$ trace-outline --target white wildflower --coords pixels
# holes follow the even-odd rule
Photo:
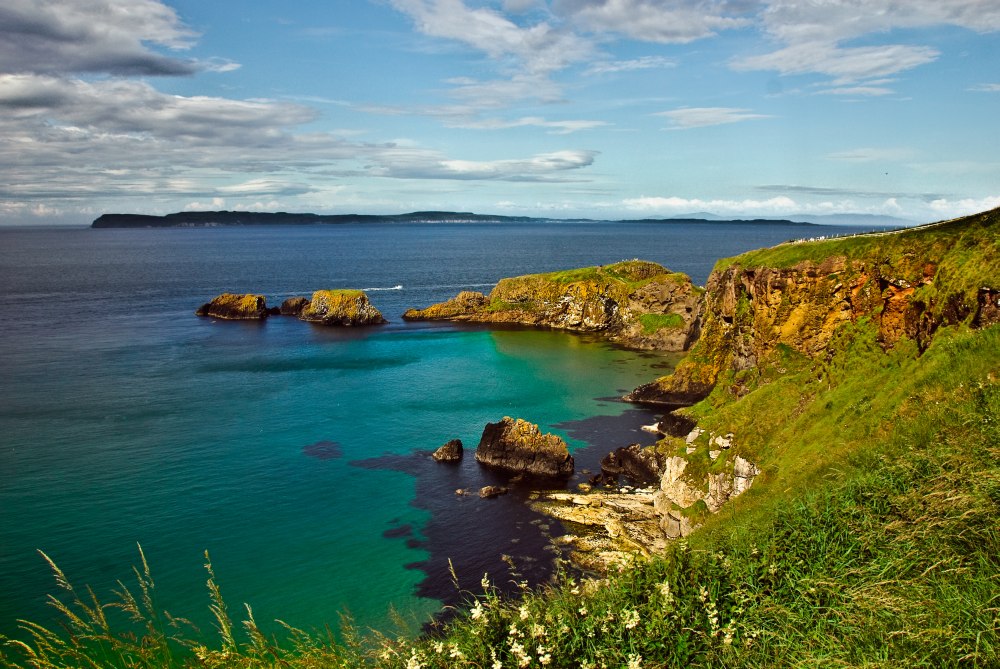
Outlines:
[[[483,587],[484,592],[488,592],[490,590],[491,584],[488,577],[488,573],[484,573],[484,575],[481,581],[482,589]]]
[[[634,629],[638,625],[640,618],[638,611],[634,609],[623,612],[625,613],[623,619],[626,629]]]
[[[641,655],[637,654],[629,654],[627,668],[630,669],[641,669],[641,665],[642,659]]]
[[[532,625],[531,634],[532,638],[544,638],[547,633],[545,627],[537,623]]]
[[[472,620],[478,620],[483,616],[484,610],[482,606],[481,602],[477,601],[475,605],[470,612],[470,616]]]
[[[456,644],[450,644],[449,656],[454,659],[462,660],[465,656]]]
[[[433,642],[433,648],[436,654],[441,654],[444,652],[444,643],[440,641]]]
[[[582,616],[587,616],[588,612],[588,611],[585,606],[581,606],[578,610],[579,615]]]
[[[529,616],[528,608],[523,605],[519,607],[519,616],[521,620],[527,620]]]
[[[495,648],[491,648],[491,656],[492,662],[491,669],[502,669],[503,666],[501,661],[497,657]]]
[[[413,650],[409,659],[406,665],[406,669],[423,669],[424,666],[420,660],[416,651],[417,650]]]

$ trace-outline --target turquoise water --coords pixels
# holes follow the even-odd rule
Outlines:
[[[625,351],[594,340],[562,333],[403,323],[398,317],[406,307],[427,305],[471,286],[485,290],[502,276],[645,257],[704,279],[721,244],[732,253],[796,235],[779,226],[740,237],[728,230],[706,241],[694,232],[596,224],[535,226],[511,230],[493,226],[356,226],[239,230],[0,230],[0,281],[7,291],[0,315],[4,370],[0,402],[0,633],[15,634],[17,617],[50,621],[44,598],[55,586],[37,549],[49,554],[77,585],[90,584],[102,596],[128,577],[141,543],[157,580],[161,607],[205,626],[208,620],[202,552],[208,549],[230,608],[249,602],[261,623],[277,618],[308,629],[336,623],[339,612],[349,610],[362,626],[382,626],[390,605],[421,622],[441,607],[442,558],[451,557],[468,574],[497,569],[501,553],[512,553],[540,578],[546,575],[544,541],[516,494],[490,502],[454,496],[454,488],[486,480],[469,455],[459,468],[428,467],[426,452],[456,436],[473,450],[485,424],[511,414],[563,435],[586,459],[641,438],[636,427],[651,416],[609,399],[664,372],[674,359]],[[192,313],[198,305],[224,290],[263,292],[273,305],[285,297],[327,287],[370,287],[372,301],[393,323],[364,330],[325,329],[282,317],[251,324],[198,319]]]

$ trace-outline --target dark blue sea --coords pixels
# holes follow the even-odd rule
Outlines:
[[[455,496],[456,488],[476,488],[497,477],[480,469],[471,456],[485,425],[506,415],[522,417],[566,438],[578,456],[578,468],[593,467],[606,451],[646,438],[638,427],[654,419],[648,412],[616,401],[622,393],[669,370],[677,357],[625,351],[596,339],[564,333],[402,322],[402,311],[447,299],[463,289],[487,291],[501,277],[642,258],[663,263],[703,284],[716,258],[816,233],[818,228],[777,225],[534,222],[521,224],[410,224],[156,230],[0,229],[0,619],[0,634],[19,636],[17,618],[53,622],[45,595],[58,591],[39,550],[50,556],[79,588],[89,584],[102,599],[130,577],[141,544],[156,580],[159,607],[210,629],[203,553],[208,550],[224,595],[237,615],[246,601],[263,627],[276,618],[307,630],[336,625],[341,612],[350,612],[362,627],[384,627],[390,606],[418,625],[458,596],[446,566],[451,558],[463,587],[473,588],[486,571],[499,583],[513,578],[501,556],[512,556],[519,577],[542,582],[552,570],[548,538],[559,525],[536,516],[523,505],[526,489],[494,500]],[[363,288],[391,324],[367,329],[329,329],[275,316],[262,323],[219,322],[194,316],[196,307],[223,291],[263,293],[274,306],[286,297],[339,287]],[[468,455],[458,468],[434,463],[427,453],[453,437],[464,441]]]

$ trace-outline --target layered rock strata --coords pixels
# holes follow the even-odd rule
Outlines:
[[[565,478],[573,475],[575,464],[565,442],[555,434],[541,434],[538,426],[523,420],[504,417],[501,421],[486,425],[476,452],[476,460],[486,466],[513,473],[550,478]]]
[[[506,323],[603,334],[614,341],[633,348],[684,351],[697,339],[702,291],[693,285],[687,275],[671,272],[656,263],[634,260],[604,266],[502,279],[488,295],[466,290],[447,301],[422,309],[409,309],[402,317],[408,320],[447,320],[486,323]]]
[[[965,265],[981,254],[997,254],[982,246],[982,239],[995,239],[1000,213],[994,211],[975,216],[886,234],[829,240],[801,247],[789,244],[718,262],[706,285],[700,340],[672,374],[633,390],[626,400],[671,405],[690,405],[707,396],[723,372],[753,369],[783,346],[814,359],[821,358],[840,326],[869,318],[877,325],[879,342],[887,349],[906,337],[925,350],[939,327],[961,323],[980,328],[1000,322],[1000,272],[994,268],[992,284],[970,283],[984,268]]]

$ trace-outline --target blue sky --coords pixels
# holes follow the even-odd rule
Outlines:
[[[1000,206],[1000,4],[995,0],[539,0],[353,0],[257,2],[222,0],[6,0],[0,10],[0,224],[85,223],[104,212],[165,213],[187,209],[283,210],[328,213],[390,213],[434,209],[531,216],[613,218],[663,217],[703,211],[729,217],[870,213],[930,221]]]

